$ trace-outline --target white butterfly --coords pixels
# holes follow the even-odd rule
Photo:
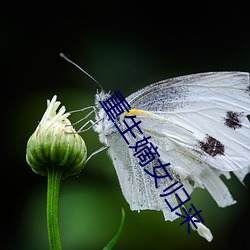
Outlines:
[[[230,178],[230,171],[243,183],[244,178],[250,171],[250,89],[249,74],[241,72],[214,72],[195,74],[164,80],[150,85],[130,95],[126,100],[132,109],[122,113],[119,120],[111,121],[101,104],[111,97],[110,93],[105,93],[102,87],[94,78],[61,53],[61,57],[70,62],[95,81],[100,86],[102,90],[96,94],[95,107],[88,107],[81,110],[92,109],[90,113],[78,122],[87,119],[94,111],[96,115],[96,122],[90,120],[81,127],[79,132],[90,129],[82,129],[91,122],[93,128],[99,135],[99,139],[105,146],[90,155],[86,162],[95,154],[107,148],[116,170],[123,195],[130,205],[131,210],[161,210],[166,220],[173,221],[179,217],[176,213],[181,214],[180,209],[173,209],[177,211],[173,214],[169,208],[178,207],[174,187],[168,178],[162,178],[155,180],[149,173],[157,163],[156,159],[149,163],[143,168],[140,161],[131,149],[136,146],[128,147],[127,141],[134,142],[129,145],[136,145],[136,140],[141,142],[148,137],[159,153],[162,164],[166,166],[167,172],[171,174],[172,180],[181,183],[188,194],[191,194],[195,187],[206,188],[220,207],[226,207],[236,202],[221,179],[220,174]],[[128,128],[124,124],[124,119],[134,115],[140,122],[140,130],[135,130],[131,133],[126,133],[126,141],[123,137]],[[213,237],[209,229],[199,222],[197,232],[211,242]],[[162,197],[166,188],[170,189],[168,200],[168,205]],[[162,177],[166,174],[165,170],[159,168],[155,171]],[[184,195],[179,194],[182,201]]]
[[[220,178],[220,174],[230,178],[230,172],[234,173],[241,182],[250,170],[250,123],[247,117],[250,113],[250,93],[249,74],[240,72],[210,72],[173,78],[152,84],[134,93],[125,99],[132,108],[127,115],[136,115],[136,119],[141,121],[139,128],[143,131],[142,135],[137,129],[133,130],[137,141],[142,140],[144,136],[151,136],[150,141],[157,147],[162,163],[171,163],[167,168],[173,179],[183,184],[190,195],[195,187],[206,188],[220,208],[236,203],[226,186]],[[133,155],[134,151],[129,147],[98,101],[104,101],[112,95],[103,91],[96,94],[95,102],[96,110],[96,122],[92,128],[99,134],[100,141],[106,146],[115,168],[123,194],[130,206],[131,210],[161,210],[166,220],[172,221],[179,217],[171,211],[168,206],[160,196],[164,187],[170,186],[170,181],[166,178],[158,180],[159,188],[155,188],[155,183],[153,178],[145,172],[139,164],[138,158]],[[172,194],[168,199],[173,208],[177,205],[176,195]],[[135,145],[135,138],[128,132],[126,136],[131,145]],[[125,113],[117,122],[121,130],[125,129],[123,122]],[[152,169],[156,162],[154,161],[147,165],[147,170]],[[181,213],[178,208],[177,213]]]

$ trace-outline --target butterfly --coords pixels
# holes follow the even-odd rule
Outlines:
[[[189,195],[197,187],[206,189],[220,207],[225,207],[236,203],[227,187],[220,178],[221,174],[228,178],[232,172],[241,182],[250,171],[250,123],[247,117],[250,112],[250,93],[249,74],[242,72],[209,72],[188,75],[164,80],[145,87],[125,98],[131,109],[126,115],[136,114],[136,118],[141,121],[140,126],[143,135],[137,130],[133,130],[137,140],[143,140],[144,136],[150,137],[150,141],[156,146],[162,163],[170,163],[167,168],[173,179],[184,185]],[[148,209],[162,211],[166,220],[173,221],[179,217],[172,212],[161,197],[162,189],[155,187],[151,176],[146,174],[133,152],[128,146],[123,138],[100,104],[100,102],[107,100],[112,95],[102,90],[95,95],[96,121],[93,128],[99,135],[99,139],[108,149],[108,153],[113,163],[118,177],[122,192],[131,209],[138,211]],[[115,122],[121,130],[125,129],[123,122],[125,114]],[[169,186],[170,182],[166,179],[159,179],[159,187]],[[176,197],[173,193],[169,201],[171,205],[177,204]],[[147,170],[152,169],[156,162],[152,161],[147,166]],[[134,137],[129,132],[126,136],[132,142]],[[164,175],[163,171],[159,168],[158,173]]]
[[[249,74],[244,72],[211,72],[194,74],[172,78],[154,83],[143,88],[127,97],[125,102],[128,106],[124,112],[113,121],[102,104],[113,97],[109,92],[105,92],[100,84],[95,79],[76,64],[62,54],[61,57],[70,62],[91,78],[101,87],[101,91],[97,91],[95,98],[95,106],[82,109],[94,108],[83,120],[87,119],[91,113],[95,112],[95,121],[90,120],[82,126],[79,132],[84,131],[84,126],[91,122],[94,131],[98,133],[100,141],[104,146],[90,155],[86,162],[94,155],[106,148],[116,170],[122,192],[131,209],[139,211],[148,209],[162,211],[166,221],[175,221],[181,213],[176,194],[172,182],[179,183],[185,188],[186,195],[190,195],[196,187],[206,189],[220,207],[226,207],[236,202],[225,184],[221,179],[222,174],[229,180],[232,173],[243,183],[244,178],[250,171],[250,87]],[[155,158],[144,166],[139,157],[135,157],[138,153],[138,144],[143,144],[149,137],[151,147],[160,158],[163,167],[155,167],[159,159]],[[201,223],[196,231],[210,242],[213,237],[209,229]],[[130,129],[124,118],[130,118],[134,121],[133,129],[137,124],[139,126],[124,137],[124,133]],[[163,192],[168,189],[172,189],[168,194],[168,204],[162,197],[166,196]],[[169,178],[161,178],[166,176],[166,172],[170,173]],[[174,206],[177,206],[176,213],[172,212]],[[149,173],[153,168],[155,176]],[[135,122],[134,118],[140,121]]]

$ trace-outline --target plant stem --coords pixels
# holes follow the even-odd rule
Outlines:
[[[47,223],[48,235],[50,250],[61,250],[60,234],[59,229],[59,210],[58,212],[59,204],[59,192],[61,176],[63,171],[58,167],[53,166],[55,167],[49,167],[48,169],[48,173],[47,194]]]

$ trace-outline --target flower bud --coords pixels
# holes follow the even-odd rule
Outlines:
[[[76,133],[70,122],[67,118],[71,113],[65,113],[66,110],[64,106],[56,113],[56,112],[61,102],[56,101],[57,96],[54,96],[51,101],[47,100],[47,109],[44,114],[41,121],[34,132],[29,139],[27,145],[26,158],[27,162],[35,173],[47,176],[49,169],[53,168],[56,170],[62,171],[62,177],[65,177],[77,174],[83,165],[87,157],[87,150],[84,142],[80,135]]]

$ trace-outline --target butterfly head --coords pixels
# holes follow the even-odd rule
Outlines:
[[[99,135],[99,137],[100,141],[106,145],[108,145],[108,143],[107,136],[114,132],[117,132],[117,130],[113,122],[109,117],[106,112],[103,108],[100,102],[103,102],[112,96],[111,95],[109,92],[107,93],[102,90],[99,92],[98,90],[95,96],[96,118],[95,116],[96,124],[93,128]]]

